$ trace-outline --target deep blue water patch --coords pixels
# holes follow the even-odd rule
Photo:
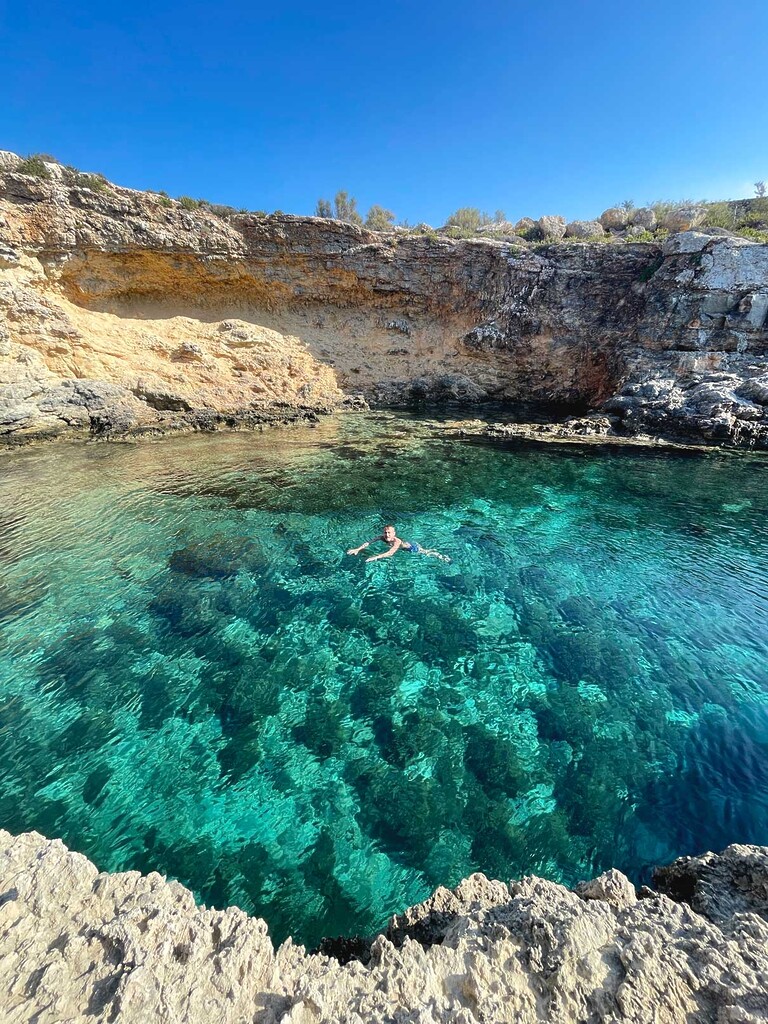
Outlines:
[[[768,843],[768,477],[759,457],[525,449],[452,440],[426,421],[386,415],[336,419],[314,429],[174,439],[158,444],[54,447],[2,454],[0,461],[0,827],[61,837],[104,869],[157,870],[179,879],[209,905],[235,904],[267,918],[273,935],[315,943],[324,935],[371,932],[398,910],[477,869],[502,879],[534,871],[571,883],[614,864],[641,881],[654,863],[735,841]],[[395,522],[400,536],[449,553],[452,564],[409,554],[368,565],[343,550],[374,535],[384,522]]]

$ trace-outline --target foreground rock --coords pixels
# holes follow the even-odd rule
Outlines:
[[[607,210],[599,223],[547,218],[514,227],[550,242],[528,243],[366,230],[340,221],[186,207],[161,195],[133,191],[51,165],[49,178],[30,175],[11,153],[0,159],[0,440],[16,441],[74,433],[103,437],[303,420],[340,407],[351,394],[379,403],[545,403],[554,417],[599,410],[621,421],[620,432],[677,435],[710,443],[768,447],[768,247],[707,229],[673,234],[666,244],[583,242],[609,223],[643,233],[653,211]],[[696,211],[677,211],[680,226],[696,224]]]
[[[640,900],[625,876],[613,870],[573,891],[533,876],[505,885],[474,874],[452,891],[440,889],[428,900],[393,919],[387,932],[372,941],[329,942],[329,947],[359,957],[345,963],[324,954],[307,954],[288,940],[275,952],[265,924],[233,908],[220,912],[197,907],[189,891],[156,875],[102,874],[85,858],[32,832],[15,838],[0,831],[0,1011],[4,1024],[176,1022],[187,1024],[254,1022],[291,1024],[449,1021],[455,1024],[600,1021],[668,1024],[759,1024],[768,1018],[768,848],[733,845],[721,854],[682,859],[657,873],[658,894],[645,889]]]

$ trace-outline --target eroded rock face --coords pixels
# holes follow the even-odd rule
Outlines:
[[[387,931],[371,941],[351,940],[329,944],[360,957],[343,962],[286,942],[275,951],[265,923],[232,908],[220,912],[196,906],[188,890],[155,874],[100,874],[87,859],[32,832],[15,838],[0,831],[0,1012],[4,1024],[71,1022],[77,1024],[168,1022],[172,1024],[257,1024],[370,1024],[382,1022],[495,1022],[571,1024],[576,1021],[689,1024],[758,1023],[768,1020],[768,848],[733,845],[721,854],[681,860],[658,873],[658,883],[669,896],[644,890],[640,900],[626,877],[612,870],[573,891],[534,876],[506,884],[473,874],[454,890],[438,889],[430,899],[393,919]]]
[[[768,445],[768,418],[761,383],[768,370],[768,247],[729,237],[687,231],[660,247],[646,243],[538,244],[376,232],[331,220],[285,216],[217,215],[207,208],[188,210],[164,197],[59,174],[43,179],[20,173],[7,154],[0,170],[0,439],[16,440],[74,432],[101,436],[304,419],[339,407],[351,394],[382,402],[542,402],[558,415],[598,410],[615,416],[620,432],[664,431],[718,443]],[[546,233],[558,238],[566,229],[562,218],[551,218]]]
[[[745,244],[745,240],[690,232],[676,236],[666,245],[666,254],[654,274],[643,316],[637,327],[638,356],[618,394],[604,403],[604,410],[619,416],[622,430],[631,433],[640,429],[657,433],[689,436],[722,443],[742,443],[765,448],[768,444],[768,407],[762,400],[768,365],[768,246]],[[664,333],[659,332],[659,322],[665,322]]]

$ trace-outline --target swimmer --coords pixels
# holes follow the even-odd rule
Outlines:
[[[396,535],[395,527],[387,524],[384,528],[382,535],[375,537],[372,541],[365,542],[358,547],[348,549],[346,554],[356,556],[371,544],[380,541],[390,545],[389,549],[382,553],[366,558],[365,562],[370,562],[391,557],[400,549],[414,554],[420,554],[437,558],[447,563],[451,562],[450,558],[432,549],[425,549],[417,543],[403,540]]]

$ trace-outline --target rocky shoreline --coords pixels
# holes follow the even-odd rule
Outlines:
[[[623,433],[616,418],[593,414],[588,416],[568,418],[561,422],[503,422],[468,421],[456,424],[453,428],[456,436],[463,438],[475,437],[517,442],[534,445],[551,444],[674,450],[693,452],[704,452],[710,450],[723,451],[723,447],[714,443],[689,438],[641,433],[629,434]]]
[[[617,437],[643,435],[741,447],[768,448],[768,246],[714,228],[684,231],[658,242],[512,242],[366,230],[334,219],[193,210],[158,194],[127,189],[50,164],[47,178],[26,173],[18,156],[0,152],[0,443],[14,443],[59,436],[113,438],[302,421],[342,407],[355,395],[375,405],[547,405],[553,422],[591,413],[609,417]]]
[[[250,918],[234,906],[221,912],[197,906],[189,890],[156,874],[102,874],[84,857],[34,832],[15,837],[0,831],[0,1011],[4,1024],[161,1021],[200,1024],[250,1021],[256,1024],[368,1024],[518,1022],[630,1021],[639,1024],[760,1024],[768,1019],[768,847],[732,845],[719,854],[682,858],[654,873],[654,887],[637,890],[615,869],[572,890],[533,875],[507,884],[474,874],[453,890],[439,889],[428,900],[393,918],[386,931],[371,940],[332,940],[312,954],[288,940],[275,951],[265,922]]]

